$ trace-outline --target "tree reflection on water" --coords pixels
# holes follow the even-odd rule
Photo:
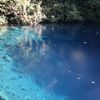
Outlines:
[[[48,52],[49,47],[48,47],[43,39],[42,32],[44,29],[43,27],[39,26],[38,26],[34,28],[33,29],[29,27],[24,27],[21,29],[22,33],[18,36],[14,38],[18,41],[17,42],[16,44],[11,46],[10,44],[8,51],[9,52],[11,52],[12,56],[12,60],[13,58],[16,63],[17,61],[17,68],[21,68],[20,67],[24,69],[20,70],[22,72],[28,72],[30,73],[37,65],[40,61],[40,58],[45,55],[46,55],[47,50]]]

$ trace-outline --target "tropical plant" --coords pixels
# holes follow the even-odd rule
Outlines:
[[[0,25],[7,25],[7,21],[5,16],[0,16]]]

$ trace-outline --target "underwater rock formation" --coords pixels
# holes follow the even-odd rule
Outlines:
[[[7,96],[2,93],[0,93],[0,100],[8,100]]]

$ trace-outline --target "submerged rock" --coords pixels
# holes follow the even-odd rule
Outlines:
[[[0,94],[0,100],[8,100],[7,96],[5,94],[1,93]]]
[[[25,100],[32,100],[31,97],[27,96],[26,95]]]

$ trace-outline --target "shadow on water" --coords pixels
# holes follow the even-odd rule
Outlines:
[[[70,24],[66,25],[40,25],[34,28],[26,28],[28,27],[21,28],[22,33],[16,38],[19,42],[15,45],[11,46],[9,45],[7,49],[7,50],[14,61],[15,61],[16,69],[18,72],[25,73],[31,75],[32,79],[36,81],[45,91],[50,92],[54,92],[55,94],[64,96],[69,97],[69,100],[100,100],[100,94],[99,96],[100,90],[100,77],[99,79],[100,73],[100,29],[99,25],[94,24]],[[13,32],[17,31],[14,28]]]

